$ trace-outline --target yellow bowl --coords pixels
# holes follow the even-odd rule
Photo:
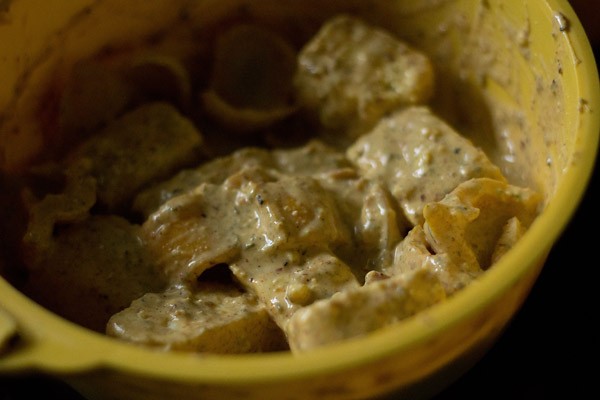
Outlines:
[[[75,60],[91,55],[106,45],[122,46],[171,27],[185,14],[187,24],[207,24],[240,12],[295,27],[311,26],[340,11],[351,11],[392,31],[429,54],[436,64],[440,79],[434,105],[441,114],[462,125],[469,136],[483,148],[513,182],[533,187],[545,196],[544,209],[521,241],[480,279],[447,301],[403,322],[366,336],[298,355],[286,353],[239,355],[208,355],[161,353],[132,346],[87,330],[57,316],[30,300],[4,279],[0,280],[0,375],[40,371],[64,380],[90,399],[196,399],[271,399],[360,399],[394,392],[400,398],[428,398],[461,374],[490,348],[527,296],[543,266],[546,257],[574,213],[585,190],[595,162],[600,126],[600,91],[596,64],[585,32],[571,7],[565,0],[422,0],[390,1],[196,0],[159,1],[79,0],[20,0],[0,2],[0,166],[5,175],[22,168],[43,146],[32,107],[56,74]],[[10,269],[10,260],[1,259],[0,272]]]

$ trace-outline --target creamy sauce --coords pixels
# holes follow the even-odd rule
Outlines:
[[[125,108],[100,109],[87,118],[91,136],[78,139],[62,158],[37,167],[33,175],[58,177],[58,188],[43,191],[34,184],[27,188],[29,223],[24,239],[28,277],[24,291],[55,311],[79,323],[129,342],[171,350],[210,352],[303,351],[370,332],[409,317],[453,295],[484,273],[519,239],[538,213],[542,198],[530,189],[511,185],[485,152],[428,107],[436,82],[430,58],[387,32],[352,17],[340,16],[327,21],[319,31],[298,49],[274,32],[244,25],[242,32],[259,32],[268,51],[238,45],[235,40],[223,40],[216,52],[234,60],[239,51],[240,68],[197,79],[205,83],[198,92],[200,112],[190,110],[192,79],[187,74],[191,59],[162,56],[141,59],[126,53],[99,57],[95,62],[113,69]],[[258,73],[258,95],[232,101],[231,87],[222,82],[237,82],[253,64],[254,52],[294,57],[295,72],[282,84],[277,68],[289,71],[289,60],[269,66],[273,81]],[[127,86],[133,58],[136,74],[150,71],[177,83],[166,88]],[[62,129],[79,125],[66,110]],[[75,106],[73,96],[63,96],[64,110]],[[67,84],[64,93],[82,94]]]

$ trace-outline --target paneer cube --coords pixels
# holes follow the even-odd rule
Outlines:
[[[416,225],[408,234],[404,240],[396,246],[393,263],[379,270],[372,271],[375,278],[382,279],[376,273],[382,274],[386,277],[400,276],[413,273],[420,270],[426,270],[433,274],[442,286],[448,297],[465,287],[481,275],[483,271],[473,257],[462,260],[455,259],[447,252],[437,252],[433,250],[421,225]],[[370,273],[367,278],[374,279]]]
[[[477,178],[463,183],[439,202],[431,203],[425,206],[424,212],[425,220],[424,224],[415,226],[396,247],[393,263],[377,271],[387,276],[396,276],[422,269],[428,270],[435,274],[444,287],[447,295],[451,295],[466,286],[479,276],[513,246],[532,222],[537,214],[541,199],[538,194],[529,189],[512,186],[507,183],[487,178]]]
[[[298,57],[298,67],[294,81],[299,102],[320,123],[329,130],[355,137],[366,131],[383,115],[403,106],[425,103],[432,96],[434,85],[434,69],[428,57],[389,33],[372,26],[357,18],[346,15],[341,15],[326,22],[312,39],[301,51]]]
[[[145,293],[163,289],[166,283],[153,260],[146,251],[140,239],[139,226],[133,225],[120,217],[112,216],[94,216],[84,221],[60,227],[44,252],[39,252],[35,264],[27,265],[29,276],[24,291],[53,311],[84,326],[97,331],[103,332],[106,323],[111,315],[127,307],[132,301]]]
[[[70,156],[69,164],[71,168],[76,168],[81,164],[90,163],[89,172],[97,181],[99,204],[110,211],[121,211],[141,188],[155,180],[164,178],[168,174],[185,166],[197,157],[202,137],[191,121],[183,116],[172,106],[165,103],[149,103],[130,112],[111,123],[76,149]]]
[[[447,254],[457,263],[476,265],[484,270],[490,267],[493,259],[497,259],[499,255],[493,256],[500,240],[506,241],[507,230],[506,225],[512,218],[516,218],[527,229],[538,214],[542,199],[539,194],[530,189],[513,186],[501,181],[485,178],[479,178],[467,181],[461,184],[440,202],[432,203],[425,206],[423,213],[425,219],[424,230],[427,240],[434,252]]]
[[[328,247],[348,243],[351,239],[349,228],[340,215],[333,196],[320,185],[316,179],[309,177],[296,176],[286,177],[277,181],[271,182],[257,182],[247,193],[249,201],[240,204],[240,208],[252,207],[252,214],[256,215],[256,238],[254,242],[263,251],[275,252],[302,247],[321,246]]]
[[[274,255],[250,253],[246,254],[237,262],[231,265],[231,269],[237,280],[263,304],[276,323],[287,333],[288,321],[296,312],[318,300],[329,298],[335,293],[358,287],[359,283],[349,267],[338,258],[322,249],[316,248],[308,250],[301,247],[296,249]]]
[[[420,224],[424,221],[422,211],[425,204],[439,201],[461,183],[472,178],[487,177],[502,181],[506,181],[499,168],[490,161],[484,152],[425,107],[418,106],[405,109],[382,119],[372,131],[358,139],[347,151],[347,156],[367,179],[382,179],[399,202],[406,216],[414,226]]]
[[[166,277],[172,282],[192,282],[206,270],[218,264],[234,261],[240,251],[241,240],[233,229],[237,222],[233,206],[233,197],[221,185],[201,184],[196,189],[171,199],[164,204],[146,220],[142,226],[142,236],[147,247]]]
[[[253,296],[234,287],[223,284],[205,283],[192,290],[185,286],[174,286],[161,293],[149,293],[132,302],[131,306],[111,317],[107,325],[106,331],[108,335],[133,343],[168,350],[173,350],[223,354],[274,351],[288,349],[283,333],[271,319],[263,306],[259,304]]]

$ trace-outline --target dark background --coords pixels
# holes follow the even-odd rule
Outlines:
[[[525,399],[532,400],[556,398],[579,399],[595,398],[600,391],[600,376],[593,372],[598,361],[595,355],[598,350],[598,332],[594,325],[599,320],[598,301],[599,286],[595,281],[599,265],[594,245],[598,245],[598,213],[596,207],[599,201],[597,193],[599,174],[597,165],[586,195],[583,199],[577,212],[551,252],[542,272],[525,303],[493,348],[467,373],[433,400],[439,400],[480,398],[485,399]],[[43,377],[17,377],[12,379],[0,378],[0,400],[56,399],[69,400],[83,400],[65,385]],[[593,0],[571,0],[594,46],[597,60],[600,60],[600,2]]]

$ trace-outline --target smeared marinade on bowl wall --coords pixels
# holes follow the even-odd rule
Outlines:
[[[568,177],[585,166],[590,155],[567,132],[589,129],[589,109],[573,105],[597,104],[597,99],[582,86],[574,86],[587,64],[575,69],[572,63],[573,50],[587,60],[587,54],[576,39],[572,50],[570,40],[578,38],[580,31],[576,23],[570,26],[573,35],[563,32],[554,12],[574,22],[571,11],[558,2],[546,3],[443,1],[382,3],[352,2],[335,2],[310,10],[314,4],[281,1],[248,3],[241,14],[265,21],[282,21],[283,31],[295,33],[286,37],[309,39],[326,20],[340,12],[361,14],[364,20],[388,29],[431,56],[440,82],[431,103],[435,114],[480,146],[511,182],[523,180],[543,194],[547,203],[565,173]],[[556,232],[556,223],[565,219],[550,206],[541,219],[550,213],[553,224],[540,236],[539,218],[523,239],[477,282],[442,304],[419,313],[402,324],[395,324],[363,338],[325,347],[304,356],[293,357],[286,352],[270,355],[235,357],[201,357],[204,363],[196,364],[186,354],[150,352],[80,330],[49,313],[34,312],[46,328],[44,335],[64,330],[69,338],[72,333],[89,345],[86,357],[78,357],[76,365],[87,365],[87,371],[69,378],[84,393],[133,393],[140,390],[152,397],[171,389],[183,396],[186,389],[201,383],[205,395],[229,396],[242,390],[252,393],[267,389],[271,395],[328,393],[330,398],[342,398],[350,392],[362,397],[408,384],[430,373],[465,351],[486,343],[513,312],[533,280],[544,252],[548,233]],[[59,36],[71,59],[81,60],[98,53],[100,43],[115,42],[114,51],[125,42],[136,44],[139,38],[177,20],[179,10],[158,4],[128,4],[103,2],[80,14],[70,23],[52,20],[48,31],[67,24]],[[240,11],[235,2],[196,2],[182,14],[194,25]],[[523,70],[511,80],[536,89],[521,97],[518,83],[500,91],[486,79],[490,67],[507,65]],[[38,333],[29,328],[27,300],[18,296],[6,308],[22,316],[20,336],[35,344]],[[89,363],[95,360],[108,367],[102,370],[112,378],[110,386],[98,387]],[[206,376],[229,362],[227,382],[236,382],[237,388],[225,388]],[[14,351],[10,358],[2,360],[2,368],[18,368],[30,362]],[[167,70],[171,77],[178,75],[178,68],[155,59],[149,66],[154,72]],[[547,146],[540,148],[513,145],[526,137],[525,133],[534,135],[547,134],[542,140],[537,136],[532,143]],[[34,68],[38,81],[44,83],[58,75],[50,68]],[[41,360],[46,367],[59,366],[64,369],[68,353],[60,353],[56,358]],[[34,64],[54,67],[55,53],[48,51],[41,57],[36,55]],[[79,29],[85,22],[105,20],[113,29]],[[557,98],[540,100],[530,94],[544,94],[552,79],[554,88],[572,88],[552,91]],[[528,55],[524,48],[545,60],[532,67],[520,58]],[[385,287],[386,280],[376,272],[369,276],[369,283]],[[537,160],[536,169],[510,168],[511,164],[526,166],[524,159]],[[151,372],[157,358],[168,377]],[[301,289],[291,296],[301,303],[310,297]],[[10,152],[12,167],[27,151]],[[49,87],[44,85],[22,86],[31,94]],[[34,39],[30,49],[37,55],[40,44],[48,41]],[[450,203],[430,211],[441,218]],[[485,25],[484,38],[473,33],[479,24]],[[303,31],[294,21],[302,21],[312,28]],[[411,243],[417,243],[422,236],[415,230]],[[560,157],[552,158],[552,151],[558,143]],[[123,36],[125,20],[133,32]],[[551,175],[552,180],[528,179],[532,177]],[[369,368],[364,365],[376,361],[382,368]],[[548,51],[549,37],[558,44]],[[7,48],[6,54],[20,54],[19,50]],[[508,229],[519,232],[518,224],[511,223]],[[553,121],[569,129],[544,124]],[[299,381],[293,371],[304,371]],[[57,344],[49,335],[46,341],[53,346]],[[571,157],[569,151],[580,154],[584,158]],[[10,294],[16,291],[1,281]],[[114,350],[126,357],[113,358]],[[70,12],[60,9],[66,21]],[[479,51],[491,57],[476,58]],[[483,106],[473,113],[473,103]],[[554,114],[557,106],[567,112]],[[182,2],[174,5],[188,7],[191,3]],[[509,149],[507,155],[493,150]],[[386,198],[373,196],[372,203]],[[179,382],[166,386],[173,377]],[[17,75],[23,70],[15,62]],[[15,82],[9,79],[8,92]],[[22,112],[31,108],[14,107]],[[564,198],[556,196],[560,206]],[[521,46],[514,46],[516,36]],[[504,113],[493,110],[497,105]],[[509,115],[510,119],[495,118]]]
[[[35,157],[20,177],[18,196],[27,219],[25,231],[14,239],[21,250],[23,291],[47,308],[81,325],[135,343],[170,349],[212,352],[274,351],[289,347],[294,353],[368,333],[418,313],[467,286],[517,242],[537,214],[541,198],[528,188],[512,186],[483,151],[428,108],[438,79],[430,58],[390,32],[346,13],[326,18],[303,42],[265,21],[254,20],[243,13],[200,33],[177,29],[151,38],[140,46],[106,48],[65,68],[45,94],[36,114],[46,151]]]

